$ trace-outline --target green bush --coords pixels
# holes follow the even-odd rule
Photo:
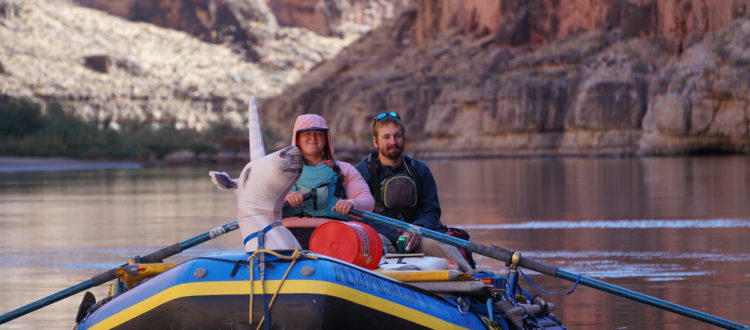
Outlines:
[[[166,123],[157,128],[134,122],[121,122],[121,129],[99,128],[93,123],[85,122],[65,115],[60,106],[54,104],[49,107],[46,114],[42,114],[41,106],[29,100],[0,101],[0,155],[13,156],[33,156],[50,157],[55,156],[81,158],[147,159],[152,155],[160,158],[170,152],[187,149],[197,153],[214,154],[220,150],[221,138],[226,135],[247,136],[247,131],[234,128],[229,123],[218,123],[203,132],[184,129],[176,129],[174,123]]]
[[[40,106],[26,99],[12,100],[8,102],[0,103],[0,137],[19,137],[35,132],[41,125],[42,119]]]

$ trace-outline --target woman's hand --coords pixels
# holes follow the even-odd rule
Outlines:
[[[345,215],[349,213],[354,206],[353,202],[352,202],[348,200],[341,199],[336,202],[336,203],[332,209],[332,211],[334,211]]]
[[[299,192],[295,191],[291,191],[285,196],[285,201],[288,202],[291,207],[296,207],[301,205],[304,201],[303,194]]]

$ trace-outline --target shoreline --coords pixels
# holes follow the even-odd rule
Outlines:
[[[169,154],[161,160],[152,159],[145,161],[140,161],[129,159],[83,159],[60,157],[34,157],[12,156],[0,156],[0,174],[9,173],[52,171],[101,170],[106,169],[140,169],[154,167],[171,167],[208,165],[237,166],[241,167],[249,161],[249,156],[244,152],[221,152],[211,158],[188,151],[180,151]],[[417,153],[417,157],[427,161],[434,161],[457,160],[510,159],[525,158],[529,159],[550,158],[625,158],[700,157],[711,156],[715,157],[732,156],[749,156],[745,154],[697,154],[691,155],[687,154],[669,155],[636,155],[626,156],[602,155],[576,156],[568,155],[504,156],[486,156],[476,155],[472,157],[430,157]],[[360,149],[350,150],[343,147],[337,160],[345,161],[354,165],[367,156]]]
[[[0,173],[26,172],[47,171],[66,171],[83,170],[116,169],[139,169],[144,167],[141,163],[125,160],[83,160],[70,158],[52,157],[22,157],[0,156]]]

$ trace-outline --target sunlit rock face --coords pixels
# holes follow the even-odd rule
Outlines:
[[[332,60],[321,65],[266,106],[278,122],[305,112],[320,113],[330,119],[337,145],[366,146],[370,143],[370,118],[383,110],[396,111],[405,119],[410,153],[438,157],[541,155],[590,155],[667,154],[711,151],[726,152],[750,152],[750,134],[748,109],[750,54],[747,50],[750,1],[565,1],[415,0],[413,9],[405,11],[381,29],[356,42]]]
[[[281,25],[305,28],[323,35],[336,36],[342,36],[353,33],[359,34],[368,31],[373,27],[379,26],[384,21],[392,18],[405,9],[411,7],[411,0],[338,0],[334,1],[314,0],[267,0],[268,5],[278,21]]]
[[[222,119],[241,126],[250,93],[262,99],[263,119],[278,136],[289,136],[290,119],[302,113],[321,113],[333,127],[336,146],[357,150],[371,146],[371,117],[385,110],[397,111],[406,121],[409,152],[422,156],[455,157],[534,155],[581,155],[662,154],[710,151],[748,152],[750,148],[748,89],[750,0],[393,0],[163,0],[149,1],[79,0],[75,2],[52,0],[9,0],[0,7],[0,67],[0,98],[27,97],[50,104],[60,104],[73,115],[114,129],[124,122],[203,129]]]
[[[267,5],[262,0],[222,1],[121,1],[83,0],[76,2],[53,0],[0,0],[0,84],[0,99],[29,98],[38,103],[49,105],[59,104],[69,114],[105,127],[118,128],[124,123],[158,126],[162,125],[201,130],[218,121],[226,121],[238,127],[243,127],[244,109],[251,94],[263,99],[277,95],[317,64],[334,55],[354,39],[323,36],[302,28],[280,27]]]
[[[744,0],[719,1],[701,0],[571,0],[567,1],[541,0],[413,0],[419,13],[416,23],[418,40],[423,40],[441,31],[459,27],[465,32],[498,33],[503,42],[519,44],[524,41],[537,44],[544,43],[588,29],[621,29],[624,37],[663,36],[677,47],[675,51],[700,39],[706,34],[725,26],[736,18],[744,16],[750,8],[750,1]]]
[[[142,1],[81,0],[78,3],[133,21],[152,23],[158,26],[183,31],[208,42],[232,44],[236,50],[245,53],[251,61],[257,61],[263,52],[258,49],[277,32],[278,26],[275,17],[263,0],[201,0],[179,1],[170,0]]]

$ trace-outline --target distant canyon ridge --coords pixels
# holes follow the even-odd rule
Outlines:
[[[318,113],[329,119],[337,149],[368,149],[372,116],[384,111],[397,111],[407,123],[408,153],[431,158],[558,155],[655,155],[712,152],[749,153],[750,145],[750,0],[603,0],[599,1],[515,0],[237,0],[127,1],[81,0],[76,5],[55,0],[0,0],[0,98],[26,97],[66,105],[74,115],[114,127],[122,120],[135,120],[150,124],[166,123],[199,130],[214,121],[229,120],[241,126],[250,93],[259,97],[263,125],[287,144],[294,116],[304,113]]]

